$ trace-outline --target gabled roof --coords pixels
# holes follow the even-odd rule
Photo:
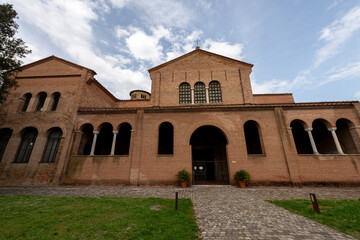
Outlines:
[[[174,59],[157,66],[150,69],[147,71],[151,72],[155,70],[159,69],[173,63],[185,58],[189,56],[199,52],[204,53],[210,55],[216,56],[221,58],[239,63],[247,65],[251,67],[253,67],[253,64],[247,63],[242,61],[227,57],[217,54],[203,50],[199,48],[197,48],[197,49]]]
[[[25,69],[26,69],[43,63],[52,60],[57,60],[62,62],[68,65],[75,67],[79,69],[86,69],[93,72],[95,76],[96,74],[97,73],[93,70],[82,66],[66,60],[53,55],[48,57],[37,61],[24,65],[20,68]]]

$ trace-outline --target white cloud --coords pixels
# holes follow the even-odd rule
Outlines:
[[[126,37],[130,35],[129,31],[119,26],[118,25],[115,29],[115,36],[119,39],[123,39],[121,38]]]
[[[192,10],[184,6],[181,1],[171,0],[138,0],[134,1],[126,0],[110,0],[113,7],[122,9],[127,7],[136,9],[140,13],[139,17],[142,18],[143,22],[152,25],[160,25],[169,26],[184,27],[188,25],[193,18],[194,14],[193,15]]]
[[[227,42],[218,41],[214,41],[210,39],[206,39],[204,45],[203,44],[203,49],[208,51],[216,53],[222,55],[232,58],[239,59],[239,60],[243,58],[241,54],[243,50],[243,45],[241,44],[231,44]]]
[[[354,97],[360,99],[360,91],[357,91],[354,95]]]
[[[285,92],[289,92],[289,91],[292,87],[292,82],[284,80],[273,79],[273,80],[262,82],[260,83],[258,82],[254,79],[252,79],[251,82],[253,93],[257,94],[266,93]]]
[[[334,8],[339,5],[339,3],[343,0],[334,0],[329,6],[327,9],[328,10],[332,9],[333,8]]]
[[[147,35],[146,33],[139,29],[136,30],[136,31],[129,36],[126,40],[127,47],[128,47],[133,57],[139,60],[145,60],[150,61],[154,64],[160,63],[162,58],[162,52],[163,48],[159,43],[159,41],[162,36],[160,35]]]
[[[126,6],[130,3],[131,3],[131,0],[110,0],[110,1],[113,6],[118,8],[122,8]]]
[[[334,80],[347,78],[360,77],[360,62],[356,62],[354,63],[348,64],[348,65],[344,67],[337,70],[336,71],[336,72],[329,77],[330,80]]]
[[[358,30],[360,29],[360,7],[356,7],[351,9],[347,14],[340,19],[335,20],[335,21],[321,31],[321,35],[319,39],[326,42],[325,46],[319,49],[316,53],[315,57],[314,66],[317,67],[325,61],[334,56],[339,52],[339,48]]]

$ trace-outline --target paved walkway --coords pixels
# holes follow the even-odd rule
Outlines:
[[[269,203],[263,200],[286,199],[309,199],[309,192],[315,192],[318,198],[335,199],[360,199],[360,188],[306,188],[264,187],[241,189],[231,186],[194,186],[187,189],[182,189],[167,187],[141,187],[137,188],[133,187],[0,187],[0,195],[10,194],[33,195],[83,196],[105,196],[138,197],[174,198],[176,190],[179,192],[179,197],[186,198],[191,198],[194,204],[195,212],[202,239],[295,239],[324,239],[329,240],[354,239],[328,227],[292,213]]]

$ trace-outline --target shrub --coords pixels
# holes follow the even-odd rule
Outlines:
[[[190,180],[190,173],[184,169],[180,171],[179,171],[177,175],[178,177],[178,179],[180,182],[183,181],[189,182]]]
[[[250,181],[250,175],[247,171],[243,170],[240,170],[236,172],[234,177],[236,181],[244,181],[246,182]]]

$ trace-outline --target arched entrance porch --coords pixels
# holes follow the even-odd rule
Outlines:
[[[202,126],[195,130],[190,139],[190,143],[192,150],[193,183],[197,185],[200,184],[229,184],[229,177],[227,159],[227,155],[226,150],[227,140],[224,134],[221,130],[216,127],[212,126]]]

